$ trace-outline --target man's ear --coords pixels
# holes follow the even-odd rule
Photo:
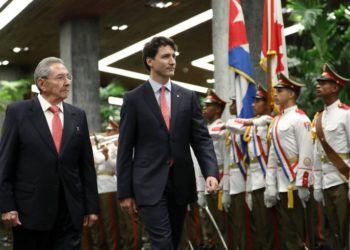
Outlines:
[[[46,88],[46,83],[45,85],[46,81],[44,79],[40,78],[37,80],[37,85],[39,89],[39,90],[44,91]]]
[[[153,59],[149,57],[147,57],[146,60],[147,65],[151,68],[152,68],[152,65]]]

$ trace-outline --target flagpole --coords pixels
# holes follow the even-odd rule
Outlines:
[[[271,32],[272,34],[271,27],[272,29],[271,20],[272,19],[271,12],[271,6],[272,6],[271,2],[275,0],[266,0],[267,2],[267,37],[267,64],[267,91],[268,95],[267,97],[268,105],[268,109],[269,113],[271,113],[273,109],[272,106],[273,101],[272,100],[272,73],[271,60],[272,56],[270,52],[271,52]]]

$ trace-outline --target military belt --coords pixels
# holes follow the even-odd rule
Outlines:
[[[342,158],[344,160],[350,159],[350,153],[337,153],[341,159]],[[331,162],[326,154],[322,155],[321,156],[321,162],[324,163],[331,163]]]
[[[288,158],[289,163],[293,165],[293,164],[297,163],[299,159],[298,156],[296,156]],[[281,169],[282,165],[280,161],[279,160],[277,163],[278,167],[280,167]]]
[[[107,176],[113,176],[116,174],[114,172],[106,171],[98,171],[97,174],[99,176],[104,176],[102,175]]]

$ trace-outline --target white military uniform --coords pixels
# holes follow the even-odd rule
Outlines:
[[[350,167],[350,108],[343,104],[339,100],[324,109],[322,116],[322,126],[325,138],[329,145],[342,157],[346,164]],[[328,159],[319,140],[316,140],[314,153],[315,157],[314,172],[314,189],[325,189],[345,183],[345,179],[341,175],[338,170]],[[313,133],[315,133],[315,127],[313,127]]]
[[[288,192],[288,186],[292,184],[295,190],[296,186],[303,187],[309,187],[311,183],[313,159],[313,148],[311,136],[309,132],[310,128],[310,119],[295,105],[284,110],[281,115],[276,117],[271,127],[271,135],[272,139],[270,151],[269,150],[268,164],[266,174],[266,185],[277,187],[278,192]],[[282,146],[283,152],[280,151]],[[288,166],[287,161],[291,164]]]
[[[229,194],[232,195],[244,192],[246,191],[246,184],[245,180],[246,174],[246,170],[244,166],[243,161],[239,154],[242,153],[241,140],[239,133],[244,133],[244,129],[240,131],[241,124],[236,123],[234,117],[226,122],[226,129],[230,132],[228,140],[225,146],[224,181],[223,187],[224,191],[229,191]]]
[[[101,152],[94,147],[93,149],[95,165],[97,176],[97,180],[98,192],[99,194],[112,192],[116,192],[117,190],[116,166],[116,160],[117,146],[114,145],[114,143],[110,143],[109,145],[108,143],[108,158],[109,159],[105,160],[105,157],[102,152]]]

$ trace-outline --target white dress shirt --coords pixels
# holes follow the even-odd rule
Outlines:
[[[156,100],[157,100],[158,104],[159,106],[160,104],[160,91],[162,86],[163,86],[162,84],[157,82],[150,78],[148,81],[149,81],[154,92]],[[170,80],[164,85],[166,90],[165,93],[167,102],[169,109],[169,115],[171,115],[171,84]]]
[[[43,111],[49,127],[51,133],[52,135],[52,120],[54,116],[54,114],[48,109],[53,105],[48,102],[40,93],[38,96],[39,103]],[[62,123],[62,127],[63,129],[64,121],[64,115],[63,104],[61,101],[60,103],[55,106],[58,106],[60,110],[60,111],[59,115]]]

